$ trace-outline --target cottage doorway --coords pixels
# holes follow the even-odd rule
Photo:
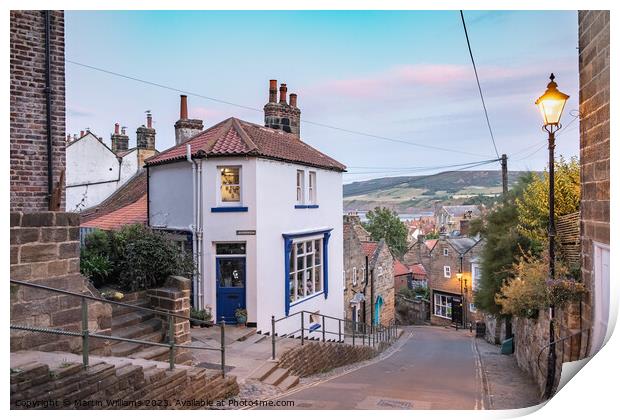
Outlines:
[[[381,315],[380,317],[381,310],[383,306],[383,298],[380,296],[378,296],[375,302],[374,320],[373,321],[374,325],[380,325]]]
[[[216,247],[217,254],[216,259],[216,284],[217,322],[223,320],[229,324],[237,324],[236,309],[246,309],[246,267],[245,244],[217,244]]]

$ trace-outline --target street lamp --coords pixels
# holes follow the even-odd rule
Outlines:
[[[463,277],[462,268],[457,272],[456,276],[459,281],[461,289],[461,322],[464,329],[465,327],[465,296],[463,292]],[[462,265],[462,260],[461,263]]]
[[[548,134],[549,166],[549,217],[548,228],[549,250],[549,276],[551,280],[555,280],[555,242],[554,203],[554,160],[555,134],[561,127],[560,121],[562,113],[569,96],[563,93],[557,89],[557,85],[554,81],[555,77],[553,73],[550,76],[550,81],[544,94],[536,100],[535,104],[538,106],[543,118],[543,128]],[[545,392],[545,397],[550,398],[553,390],[553,386],[555,379],[555,370],[556,361],[554,323],[555,309],[553,304],[550,308],[549,343],[549,349],[547,365],[547,374]]]
[[[543,128],[548,134],[549,166],[549,218],[548,227],[549,249],[549,275],[551,279],[555,279],[555,234],[554,211],[554,162],[555,134],[561,127],[560,121],[562,113],[569,96],[563,93],[557,89],[557,85],[554,81],[555,77],[553,73],[550,76],[550,81],[544,94],[536,100],[535,104],[537,105],[543,118]]]

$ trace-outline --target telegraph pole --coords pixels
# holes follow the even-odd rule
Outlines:
[[[506,196],[508,192],[508,177],[507,160],[507,156],[506,154],[502,154],[501,159],[502,179],[503,195]]]

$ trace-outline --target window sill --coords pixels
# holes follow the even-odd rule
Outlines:
[[[319,205],[315,204],[310,204],[312,205],[295,205],[294,208],[297,209],[312,209],[319,208]]]
[[[289,306],[292,307],[302,303],[319,296],[323,295],[325,293],[322,291],[306,297],[302,299],[298,300],[294,302],[291,302]]]
[[[237,212],[246,212],[248,211],[248,207],[213,207],[212,209],[211,207],[211,212],[216,213]]]

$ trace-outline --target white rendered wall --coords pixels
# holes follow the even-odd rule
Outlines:
[[[120,174],[120,179],[118,183],[118,187],[123,185],[137,173],[140,168],[138,166],[138,153],[137,149],[135,149],[123,156],[121,163]]]
[[[193,216],[192,205],[193,201],[192,190],[192,174],[191,163],[184,161],[149,167],[149,216],[150,226],[158,228],[175,229],[188,231],[190,226],[193,222]]]
[[[342,195],[342,173],[269,160],[259,159],[257,165],[257,185],[261,187],[257,199],[257,258],[259,262],[257,273],[260,284],[257,291],[257,299],[259,303],[257,325],[258,330],[265,332],[271,330],[271,316],[278,318],[285,316],[285,290],[284,253],[284,233],[306,232],[325,229],[332,229],[328,247],[328,295],[327,300],[322,294],[290,307],[289,315],[302,310],[312,311],[342,319],[343,309],[343,259],[342,216],[343,212]],[[296,209],[296,174],[298,169],[306,169],[306,195],[307,189],[308,171],[315,171],[317,175],[316,189],[318,209]],[[278,323],[278,332],[289,332],[299,328],[299,317],[287,323]],[[338,331],[337,323],[327,323],[328,330]]]
[[[85,137],[67,146],[66,151],[66,211],[75,211],[78,204],[83,209],[98,204],[115,191],[119,177],[119,161],[115,154],[92,134],[88,133]],[[79,184],[94,184],[87,187]]]

